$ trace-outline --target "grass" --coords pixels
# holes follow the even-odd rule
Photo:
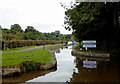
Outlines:
[[[13,48],[5,50],[0,50],[3,51],[12,51],[25,49],[29,48],[38,47],[40,46],[24,46],[26,47],[21,47]]]
[[[36,49],[27,51],[19,52],[14,52],[6,53],[2,53],[2,66],[16,66],[20,64],[24,61],[33,61],[41,63],[49,62],[51,60],[51,56],[52,54],[47,50],[43,48],[39,49]]]
[[[74,49],[78,51],[89,53],[102,53],[100,54],[105,53],[103,54],[107,53],[106,54],[110,52],[104,50],[100,50],[96,48],[88,48],[88,50],[84,50],[86,49],[81,46],[83,45],[78,44]],[[82,50],[79,49],[82,48]]]
[[[62,44],[52,44],[50,45],[46,45],[46,48],[53,46],[58,46]]]
[[[12,51],[23,50],[24,49],[37,47],[44,46],[42,45],[38,46],[29,46],[21,47],[13,48],[5,50],[0,50],[0,52],[5,51]],[[50,44],[48,45],[44,45],[47,47],[55,46],[60,45],[62,44]]]

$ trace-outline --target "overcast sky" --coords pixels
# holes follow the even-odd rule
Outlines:
[[[27,26],[31,26],[35,27],[35,29],[39,30],[41,32],[54,32],[55,30],[59,30],[61,33],[66,34],[70,34],[72,31],[65,30],[65,28],[61,26],[64,24],[64,15],[65,17],[64,12],[65,10],[60,6],[60,2],[66,3],[68,5],[71,3],[69,2],[74,0],[0,0],[0,25],[4,28],[9,28],[10,30],[10,26],[14,24],[19,24],[22,28],[24,31]]]

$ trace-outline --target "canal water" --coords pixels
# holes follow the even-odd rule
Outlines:
[[[42,70],[37,71],[33,71],[26,73],[22,74],[19,76],[15,77],[3,78],[3,82],[20,82],[24,83],[33,82],[83,82],[81,83],[86,82],[90,83],[93,82],[113,82],[120,83],[120,63],[111,61],[110,59],[106,59],[90,58],[82,58],[78,56],[74,56],[71,54],[72,48],[75,46],[71,46],[67,47],[61,48],[55,51],[56,58],[57,62],[57,69],[53,69],[48,71],[40,71]]]

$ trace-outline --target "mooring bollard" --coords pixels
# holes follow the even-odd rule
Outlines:
[[[45,42],[43,42],[43,47],[45,50]]]

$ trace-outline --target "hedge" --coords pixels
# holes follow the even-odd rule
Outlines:
[[[2,41],[2,50],[10,49],[13,48],[22,47],[29,46],[33,46],[38,45],[36,46],[43,45],[43,43],[44,41],[46,45],[49,44],[60,44],[61,42],[62,41],[52,40],[43,40],[45,41],[41,40],[13,40],[9,41]]]

